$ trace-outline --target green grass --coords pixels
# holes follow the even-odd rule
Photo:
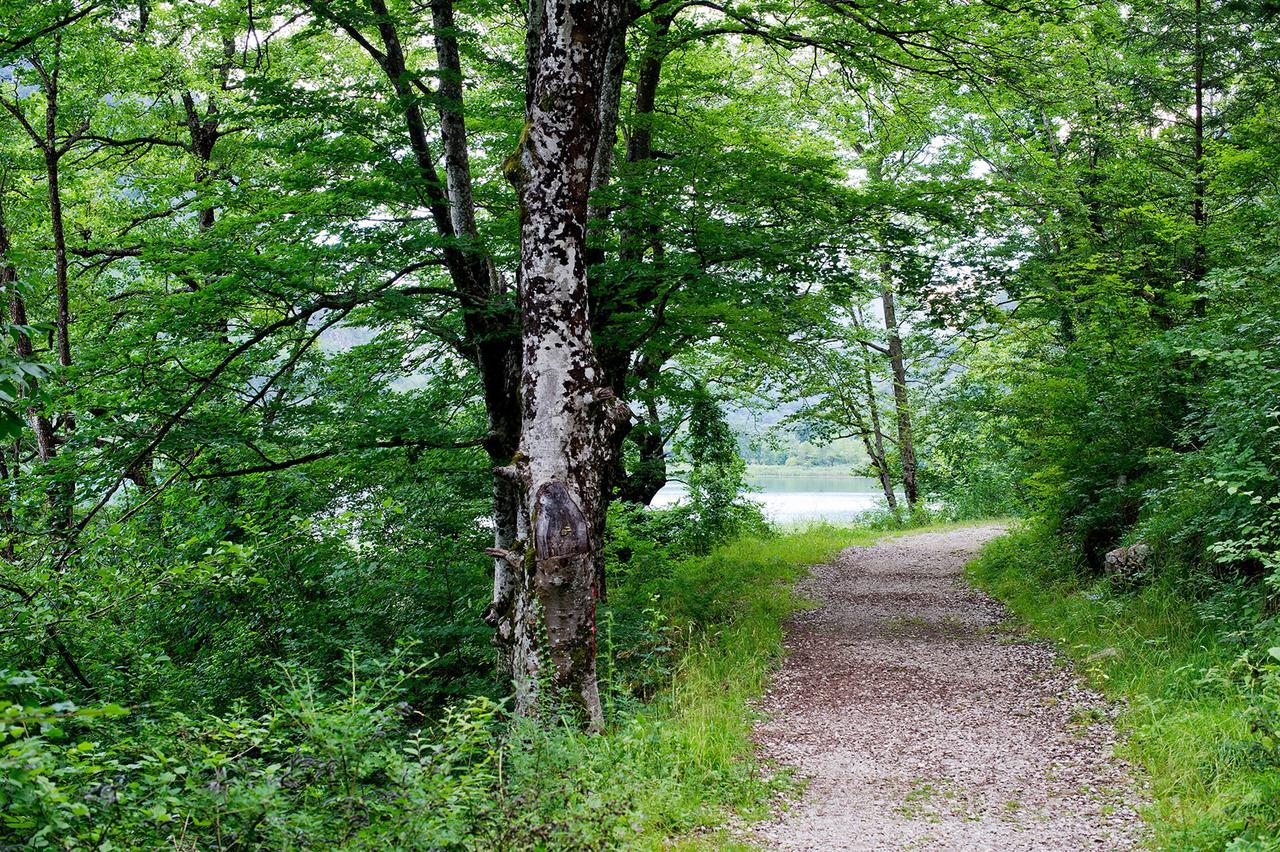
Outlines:
[[[669,819],[657,819],[641,845],[662,847],[670,834],[714,825],[732,810],[759,817],[777,783],[764,782],[755,761],[751,730],[755,715],[750,704],[763,693],[768,677],[781,660],[784,619],[804,603],[790,589],[810,565],[827,561],[847,546],[869,543],[883,533],[867,529],[843,529],[825,525],[771,538],[741,540],[717,549],[712,555],[680,564],[670,579],[664,608],[679,626],[699,633],[681,657],[667,689],[649,708],[650,721],[663,728],[670,777],[680,778],[680,801]],[[645,802],[637,802],[638,810],[648,810]]]
[[[1019,530],[991,543],[969,568],[973,581],[1001,599],[1039,635],[1056,640],[1096,686],[1127,704],[1120,721],[1125,740],[1120,754],[1143,767],[1148,775],[1150,803],[1144,812],[1155,848],[1185,850],[1230,849],[1234,851],[1280,849],[1280,771],[1274,744],[1258,737],[1249,720],[1255,717],[1257,691],[1216,673],[1229,671],[1243,648],[1223,644],[1176,581],[1158,578],[1140,591],[1114,591],[1107,582],[1079,574],[1059,544],[1046,535],[1030,530]]]
[[[654,817],[638,836],[637,845],[647,848],[670,848],[674,835],[680,848],[736,848],[731,838],[714,829],[731,811],[749,819],[760,818],[774,792],[792,783],[785,778],[763,781],[750,734],[756,715],[750,704],[764,692],[769,676],[781,661],[785,617],[808,603],[794,594],[792,587],[809,566],[828,561],[846,546],[869,544],[894,531],[867,527],[849,529],[823,525],[766,539],[745,539],[719,548],[709,556],[680,564],[668,581],[664,609],[686,630],[702,631],[682,656],[666,691],[645,710],[646,719],[663,731],[663,746],[645,756],[635,755],[637,763],[653,760],[672,771],[644,786],[632,807]],[[963,525],[949,524],[917,529],[940,530]]]

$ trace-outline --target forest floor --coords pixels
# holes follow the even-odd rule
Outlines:
[[[989,525],[898,536],[871,546],[850,548],[829,564],[815,568],[798,590],[818,605],[797,615],[787,627],[786,660],[761,704],[767,719],[756,730],[762,758],[808,782],[800,799],[786,805],[744,839],[754,845],[782,849],[932,849],[1061,850],[1133,848],[1144,838],[1137,810],[1143,796],[1130,768],[1114,756],[1116,708],[1085,686],[1052,645],[1029,639],[998,602],[967,584],[963,569],[982,544],[1003,530]]]

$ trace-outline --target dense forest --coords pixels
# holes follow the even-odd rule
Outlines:
[[[1133,757],[1152,774],[1154,843],[1169,848],[1266,850],[1280,845],[1280,9],[1272,0],[970,2],[635,0],[0,0],[0,442],[0,848],[649,848],[761,808],[783,783],[753,763],[750,706],[775,662],[797,572],[881,528],[990,516],[1021,519],[983,558],[978,577],[1052,637],[1093,652],[1092,675],[1129,700]],[[881,485],[885,506],[860,530],[778,531],[747,497],[744,457],[779,464],[825,446]],[[742,440],[733,425],[754,410],[773,435]],[[647,506],[676,477],[689,497],[671,509]]]

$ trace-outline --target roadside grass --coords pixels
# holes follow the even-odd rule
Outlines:
[[[623,697],[636,691],[617,656],[630,655],[645,644],[632,635],[621,640],[607,627],[602,643],[602,660],[612,660],[602,679],[613,714],[603,737],[585,737],[571,725],[533,730],[509,745],[513,765],[502,795],[520,803],[529,824],[552,828],[549,848],[746,849],[733,835],[732,825],[764,818],[777,793],[798,788],[786,774],[769,772],[758,763],[751,734],[757,715],[753,706],[782,657],[785,619],[808,604],[793,588],[809,566],[829,561],[847,546],[870,544],[887,535],[950,528],[959,524],[910,526],[885,514],[849,529],[825,524],[759,537],[747,537],[718,547],[708,555],[668,562],[660,573],[639,565],[635,575],[654,578],[642,583],[622,583],[612,596],[610,611],[623,614],[646,610],[671,650],[657,658],[675,661],[645,702]]]
[[[791,588],[810,566],[829,561],[845,547],[870,544],[886,536],[958,528],[964,523],[903,527],[883,518],[852,528],[819,525],[766,538],[745,538],[718,548],[711,555],[679,563],[662,583],[663,610],[672,620],[672,630],[691,636],[664,690],[635,716],[663,731],[660,764],[666,770],[643,786],[629,806],[647,817],[634,844],[643,848],[741,848],[719,825],[733,813],[747,821],[763,818],[775,792],[795,789],[788,777],[765,775],[756,761],[751,732],[756,716],[751,703],[762,694],[783,653],[783,624],[789,614],[810,604]],[[639,753],[626,761],[649,762]],[[601,739],[618,741],[616,732]]]
[[[848,546],[870,543],[883,534],[880,530],[821,525],[773,537],[742,539],[720,547],[707,556],[679,562],[658,586],[664,615],[670,619],[669,630],[684,637],[685,646],[664,688],[637,716],[661,731],[659,773],[629,806],[648,817],[638,845],[655,848],[667,846],[668,837],[714,826],[734,811],[749,818],[762,816],[773,792],[788,781],[764,776],[755,760],[751,731],[755,716],[751,703],[763,693],[769,675],[781,660],[785,617],[806,604],[791,588],[809,566],[827,561]],[[616,738],[617,731],[600,739],[603,747]],[[688,837],[683,844],[695,849],[699,840]],[[720,849],[728,839],[722,837],[714,844]]]
[[[1097,687],[1126,705],[1119,722],[1126,739],[1120,754],[1147,770],[1150,802],[1143,811],[1155,849],[1257,851],[1280,849],[1280,753],[1265,727],[1259,730],[1256,667],[1247,683],[1238,677],[1244,647],[1221,640],[1219,631],[1201,616],[1186,589],[1173,578],[1157,576],[1149,585],[1134,591],[1115,590],[1108,581],[1080,573],[1067,552],[1049,536],[1033,528],[1021,528],[990,543],[968,569],[974,582],[1004,602],[1039,635],[1055,640]]]

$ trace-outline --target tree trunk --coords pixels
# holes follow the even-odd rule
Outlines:
[[[439,67],[438,98],[447,192],[454,231],[459,237],[474,239],[477,235],[463,104],[463,81],[460,57],[456,34],[457,29],[451,0],[433,0],[431,5],[434,43]]]
[[[0,202],[0,286],[7,295],[10,322],[15,325],[26,326],[28,322],[25,304],[17,287],[18,277],[16,268],[5,259],[11,246],[5,221],[3,204]],[[35,435],[37,454],[42,462],[49,462],[56,454],[56,446],[52,424],[48,419],[33,408],[28,408],[27,415]],[[28,334],[20,332],[14,335],[14,352],[20,361],[29,361],[33,356],[33,347]]]
[[[610,479],[603,484],[607,503],[616,485],[618,499],[648,505],[666,482],[665,442],[655,400],[651,397],[645,402],[649,414],[630,435],[640,449],[640,464],[629,474],[625,469],[621,439],[611,448]],[[626,163],[631,164],[652,159],[651,119],[666,52],[665,40],[675,16],[666,12],[653,15],[655,30],[642,54],[635,91],[633,126],[626,147]],[[610,48],[605,80],[605,105],[602,109],[601,140],[612,148],[615,136],[625,50],[626,27],[619,27]],[[625,393],[636,345],[634,338],[614,337],[612,346],[599,352],[605,383],[621,395]],[[657,228],[648,228],[642,233],[630,226],[622,233],[620,257],[627,264],[638,266],[643,260],[645,239],[653,250],[655,264],[662,264],[662,244]],[[619,294],[607,294],[592,286],[593,331],[600,332],[619,305]],[[631,308],[649,304],[657,294],[651,284],[637,292],[620,295]],[[651,385],[661,364],[646,356],[643,368]],[[602,187],[600,164],[609,162],[598,149],[593,190]],[[603,597],[606,587],[605,567],[602,558],[597,565],[597,583]],[[631,192],[625,200],[627,207],[645,203],[637,194]],[[608,211],[596,210],[592,214],[594,218]],[[634,11],[634,4],[628,4],[629,11]],[[612,110],[607,99],[613,97]]]
[[[882,234],[880,249],[883,253],[879,268],[883,315],[887,338],[887,346],[892,376],[899,451],[902,469],[902,483],[908,507],[914,509],[918,501],[917,466],[912,433],[912,420],[907,385],[907,379],[902,339],[896,315],[895,298],[887,234]],[[883,180],[884,158],[875,158],[871,164],[870,175],[873,182],[878,183]]]
[[[603,382],[590,331],[586,269],[586,229],[606,54],[621,19],[619,0],[594,3],[547,0],[542,10],[536,62],[523,139],[505,167],[521,202],[521,264],[520,297],[523,321],[522,428],[519,457],[507,474],[522,488],[518,529],[526,552],[513,554],[523,576],[516,582],[516,610],[531,620],[534,608],[526,593],[533,590],[545,629],[554,688],[586,714],[589,730],[599,730],[604,725],[595,668],[596,559],[602,543],[597,532],[604,507],[601,485],[609,460],[607,447],[625,427],[630,413]],[[540,664],[535,646],[516,648],[517,712],[528,715],[537,712],[536,679]]]
[[[56,312],[55,319],[58,362],[62,368],[72,365],[72,359],[69,332],[70,316],[67,253],[64,220],[62,209],[59,168],[60,155],[55,150],[48,150],[45,155],[52,234],[55,257],[55,280]],[[52,124],[50,124],[50,138],[52,143]]]
[[[1194,289],[1193,308],[1196,316],[1204,316],[1208,301],[1201,290],[1206,271],[1205,227],[1206,223],[1205,199],[1207,187],[1204,159],[1204,76],[1205,54],[1202,0],[1194,0],[1194,91],[1192,212],[1194,229],[1194,239],[1190,278]]]
[[[884,288],[881,294],[884,318],[888,339],[888,354],[892,373],[899,451],[902,468],[902,482],[907,503],[910,508],[914,508],[918,502],[917,465],[913,441],[911,412],[907,386],[907,378],[902,339],[897,320],[894,294],[891,286],[889,264],[887,260],[882,263],[882,284]]]
[[[39,60],[34,57],[30,60],[40,76],[45,97],[44,140],[36,140],[44,155],[49,206],[49,218],[53,240],[55,275],[55,328],[57,359],[59,366],[65,368],[71,366],[72,360],[69,329],[70,323],[68,261],[60,181],[60,159],[72,146],[74,137],[60,146],[57,141],[58,93],[57,70],[50,74]],[[63,481],[54,481],[50,493],[54,528],[69,540],[72,536],[76,482],[73,476]],[[42,460],[48,461],[56,454],[50,429],[46,440],[37,430],[37,440]],[[75,429],[75,418],[71,412],[63,412],[62,425],[67,433]]]
[[[864,446],[870,457],[883,491],[889,510],[897,510],[897,500],[892,477],[887,461],[878,403],[872,375],[870,354],[863,348],[863,367],[864,391],[866,396],[871,429],[869,436],[864,429],[863,436]]]
[[[657,493],[667,484],[666,443],[658,401],[657,383],[658,368],[646,359],[638,369],[646,385],[641,393],[645,407],[645,414],[628,436],[639,448],[639,459],[633,470],[628,473],[622,470],[620,456],[618,462],[618,499],[649,506]]]
[[[335,22],[360,43],[383,70],[395,94],[421,184],[424,204],[429,208],[436,231],[444,243],[445,266],[459,294],[467,342],[463,350],[479,371],[489,430],[484,447],[495,467],[510,465],[517,451],[521,427],[519,395],[521,353],[515,334],[515,313],[508,289],[491,258],[477,243],[463,99],[463,81],[452,2],[436,0],[431,4],[436,51],[441,87],[437,101],[444,149],[445,182],[441,182],[428,141],[426,122],[393,17],[384,0],[369,0],[383,50],[378,50],[364,38],[353,21],[340,19],[326,4],[312,4],[319,15]],[[530,655],[519,648],[532,648],[533,638],[521,590],[521,571],[502,556],[494,558],[494,595],[482,618],[494,628],[500,678],[516,677],[514,657]],[[494,553],[509,554],[517,549],[519,493],[514,483],[495,474],[493,486]],[[542,13],[540,0],[530,0],[530,37],[527,42],[536,45]],[[533,687],[529,685],[516,684],[517,693]]]
[[[18,289],[18,276],[16,268],[6,260],[11,245],[4,217],[4,206],[0,198],[0,290],[7,294],[10,323],[19,326],[28,326],[28,319],[25,303]],[[28,406],[26,414],[35,437],[37,457],[46,468],[57,456],[57,445],[53,425],[49,419],[35,408]],[[48,485],[47,492],[52,528],[60,534],[67,535],[72,521],[70,497],[67,487],[55,479]],[[30,337],[24,332],[14,334],[14,352],[19,361],[31,361],[35,355]],[[12,528],[12,508],[6,499],[5,508],[6,516]],[[13,543],[10,537],[5,546],[6,552],[13,553]],[[15,472],[20,466],[15,457]]]

